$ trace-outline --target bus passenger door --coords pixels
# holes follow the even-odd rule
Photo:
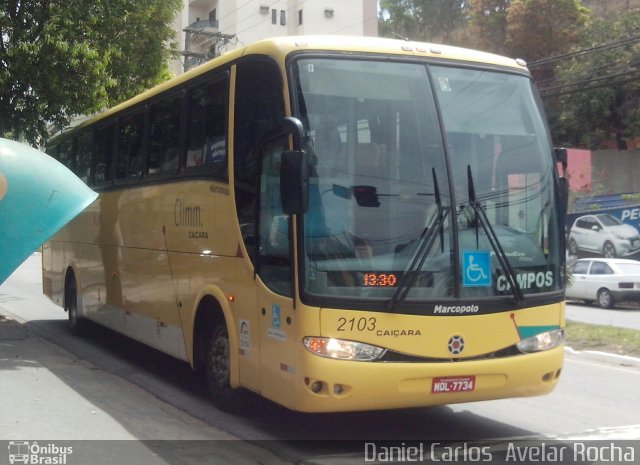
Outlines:
[[[259,281],[257,288],[261,317],[260,323],[261,381],[262,395],[287,406],[291,401],[289,384],[293,382],[295,370],[294,361],[294,353],[295,335],[293,329],[294,318],[292,305],[293,285],[292,276],[290,217],[283,212],[280,196],[280,166],[282,154],[288,144],[287,137],[280,137],[266,144],[262,152],[259,187],[258,231],[256,257],[257,274]]]

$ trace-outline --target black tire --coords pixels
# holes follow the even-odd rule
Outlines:
[[[609,309],[614,307],[615,303],[614,297],[608,289],[604,288],[600,290],[599,289],[597,297],[598,303],[602,308]]]
[[[608,258],[616,258],[616,250],[614,246],[610,241],[606,241],[603,245],[602,252],[603,257]]]
[[[569,255],[572,256],[577,256],[578,254],[578,249],[577,244],[574,239],[571,239],[569,242],[568,247]]]
[[[231,369],[230,352],[230,345],[227,327],[224,323],[218,323],[213,328],[208,337],[203,363],[203,369],[209,396],[214,404],[219,408],[226,411],[233,411],[237,409],[239,401],[240,389],[232,388],[230,384],[230,373]]]
[[[77,287],[75,277],[72,273],[67,279],[65,286],[65,297],[64,301],[65,305],[65,310],[68,316],[68,325],[71,333],[77,336],[83,335],[85,331],[85,322],[79,313],[77,302]]]

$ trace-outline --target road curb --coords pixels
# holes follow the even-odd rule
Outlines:
[[[640,358],[597,351],[579,351],[569,347],[565,347],[565,354],[569,354],[575,356],[595,361],[604,362],[623,366],[640,368]]]

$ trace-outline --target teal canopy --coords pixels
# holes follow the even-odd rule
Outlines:
[[[33,252],[96,199],[97,194],[90,189],[66,167],[51,157],[27,145],[0,138],[0,284]]]

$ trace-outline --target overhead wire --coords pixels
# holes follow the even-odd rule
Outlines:
[[[640,36],[633,36],[622,40],[610,43],[603,44],[580,50],[541,59],[528,62],[528,67],[530,68],[557,61],[595,52],[597,51],[620,47],[640,41]]]
[[[554,86],[553,83],[560,81],[557,76],[536,82],[541,96],[546,97],[551,97],[573,93],[582,92],[589,90],[630,83],[639,80],[636,76],[640,69],[629,68],[635,64],[631,63],[606,63],[584,69],[579,76],[569,81]],[[529,68],[563,60],[576,59],[592,53],[601,53],[605,51],[636,44],[640,41],[640,36],[632,36],[617,41],[603,44],[535,61],[528,64]],[[608,68],[610,72],[603,76],[592,77],[597,71]],[[627,79],[618,79],[623,77]]]

